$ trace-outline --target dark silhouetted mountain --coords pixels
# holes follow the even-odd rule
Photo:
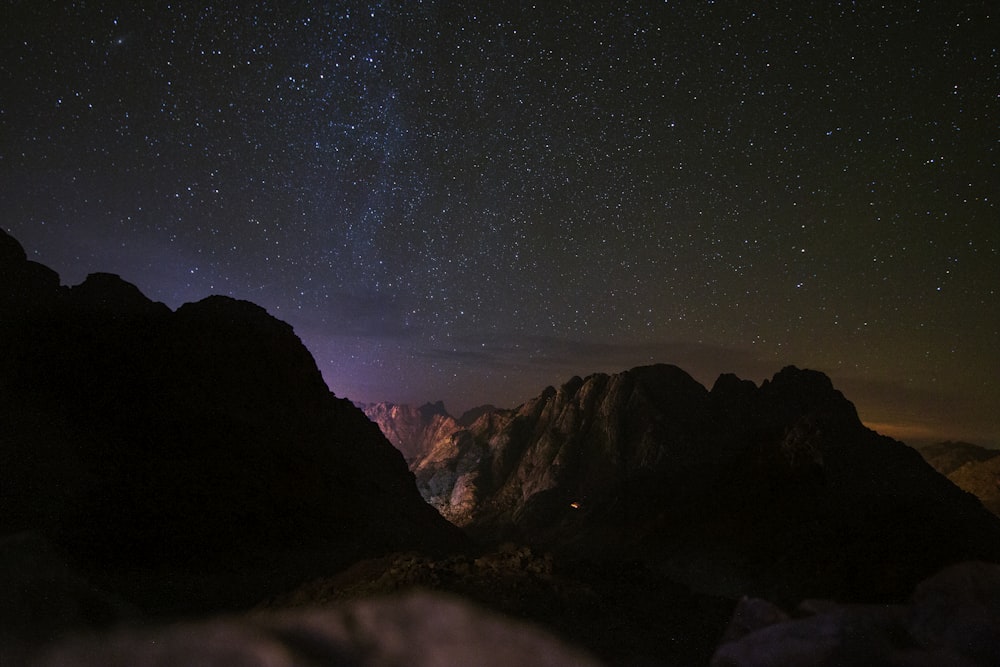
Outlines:
[[[286,579],[307,576],[305,560],[323,561],[325,574],[360,557],[402,549],[448,550],[464,544],[464,537],[421,500],[403,459],[359,409],[329,392],[313,360],[291,328],[252,303],[215,295],[172,311],[113,274],[93,274],[77,287],[62,287],[55,272],[28,261],[18,241],[0,231],[0,424],[1,534],[30,530],[43,532],[111,589],[141,588],[149,606],[195,608],[199,605],[256,602],[268,587],[280,587]],[[157,586],[140,586],[128,573],[138,568],[169,570],[177,576],[162,575]],[[213,570],[211,587],[191,582]],[[191,577],[178,576],[178,568],[187,568]]]
[[[700,589],[729,594],[757,592],[779,600],[815,596],[868,600],[903,596],[922,579],[946,564],[965,558],[1000,559],[1000,523],[977,502],[934,471],[915,450],[863,427],[853,406],[822,373],[788,366],[760,386],[728,374],[720,377],[710,392],[677,367],[657,364],[617,374],[576,377],[513,410],[498,410],[455,432],[412,466],[422,494],[448,518],[482,539],[512,539],[565,554],[602,558],[638,558]]]

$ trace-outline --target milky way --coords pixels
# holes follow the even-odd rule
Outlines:
[[[732,371],[758,381],[790,363],[827,371],[872,425],[905,439],[966,438],[999,446],[1000,221],[997,214],[1000,65],[998,20],[988,3],[907,3],[904,10],[850,2],[795,2],[782,9],[732,2],[492,3],[470,10],[449,2],[257,3],[16,2],[4,19],[0,126],[0,223],[71,285],[95,271],[115,272],[172,307],[216,292],[254,301],[296,327],[336,394],[357,400],[444,401],[454,412],[484,401],[511,406],[568,377],[656,362],[675,363],[710,385],[719,372]]]

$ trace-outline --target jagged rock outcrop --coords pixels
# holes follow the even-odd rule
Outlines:
[[[467,428],[477,421],[481,417],[487,414],[497,411],[497,407],[491,404],[487,404],[468,409],[456,419],[459,426],[463,428]]]
[[[403,549],[449,550],[464,544],[464,537],[421,500],[403,459],[359,409],[329,392],[311,356],[290,327],[253,304],[217,295],[172,311],[116,276],[96,273],[76,287],[62,287],[53,272],[27,260],[19,242],[0,231],[0,424],[1,535],[32,529],[47,536],[107,588],[148,609],[171,612],[253,604],[265,594],[318,574],[309,568],[321,563],[325,573],[363,556]],[[144,569],[161,573],[144,581],[135,573]]]
[[[362,408],[368,418],[378,425],[384,435],[403,455],[409,465],[420,459],[459,429],[458,423],[446,411],[441,401],[434,403],[427,403],[419,407],[388,402],[383,402],[363,405]]]
[[[708,391],[677,367],[661,365],[572,379],[558,389],[551,387],[517,409],[494,411],[454,434],[412,467],[422,493],[447,517],[483,539],[514,539],[561,552],[605,558],[641,558],[703,590],[731,594],[758,590],[783,599],[830,595],[848,599],[899,598],[923,577],[952,561],[967,558],[1000,559],[1000,522],[929,467],[915,450],[863,427],[852,405],[822,373],[788,367],[760,386],[726,374]]]

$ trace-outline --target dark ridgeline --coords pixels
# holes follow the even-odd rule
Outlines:
[[[710,392],[677,367],[658,365],[570,380],[515,409],[494,411],[443,439],[422,459],[412,463],[421,493],[448,518],[480,540],[516,540],[573,557],[637,559],[696,587],[728,595],[755,594],[794,604],[805,596],[871,601],[904,599],[918,582],[950,563],[972,558],[1000,561],[1000,520],[936,472],[910,447],[863,427],[854,408],[822,373],[788,367],[761,385],[723,374]]]
[[[440,552],[463,548],[465,537],[421,500],[403,459],[359,409],[330,393],[309,353],[289,327],[254,304],[217,295],[172,311],[114,275],[94,274],[76,287],[61,287],[54,271],[28,260],[20,243],[0,230],[0,482],[2,535],[31,530],[46,536],[98,583],[153,611],[193,611],[251,604],[304,578],[327,573],[365,556],[410,549]]]

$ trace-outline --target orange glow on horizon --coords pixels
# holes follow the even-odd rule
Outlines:
[[[865,421],[864,425],[880,434],[885,435],[904,442],[915,441],[947,440],[939,432],[925,425],[901,422],[877,422]]]

